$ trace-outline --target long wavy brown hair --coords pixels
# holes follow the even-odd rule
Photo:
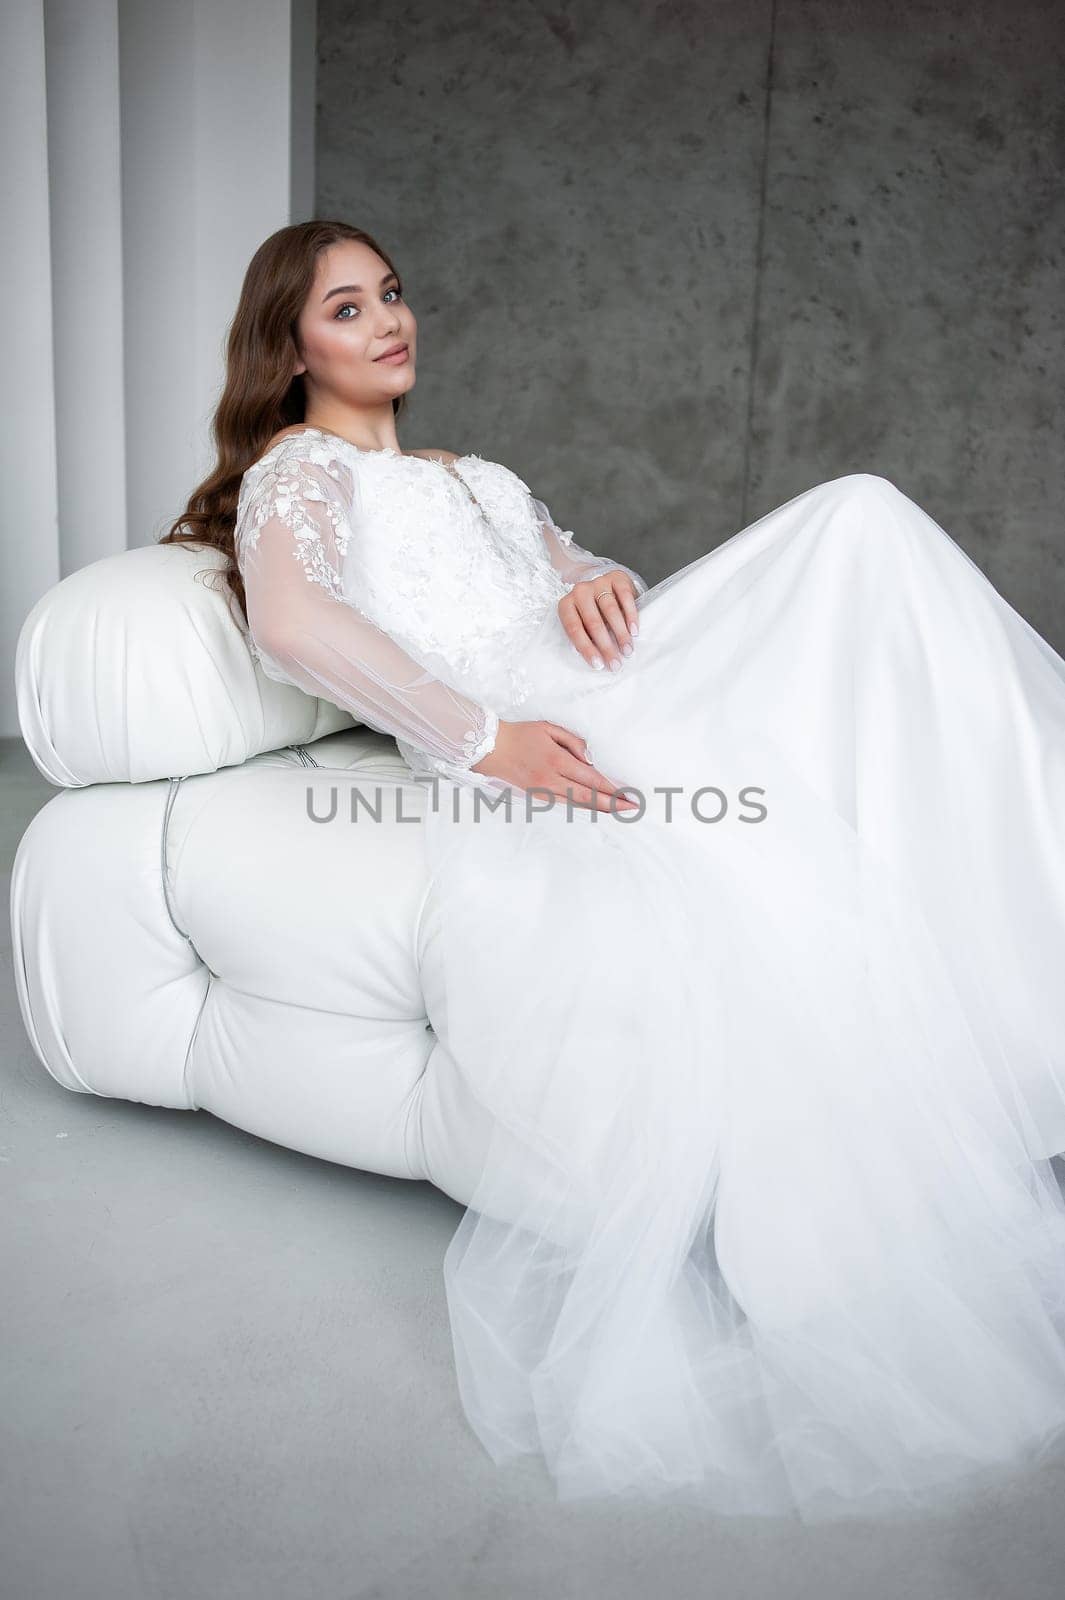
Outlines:
[[[261,456],[275,432],[305,420],[304,377],[292,374],[297,354],[296,323],[311,289],[320,252],[343,239],[366,243],[399,276],[391,257],[368,232],[340,221],[314,220],[279,229],[260,245],[248,266],[227,340],[225,384],[211,424],[217,460],[209,476],[192,492],[185,511],[157,542],[217,547],[229,560],[221,575],[246,617],[245,590],[236,560],[234,536],[238,498],[244,472]],[[393,399],[394,416],[403,412],[406,394]]]

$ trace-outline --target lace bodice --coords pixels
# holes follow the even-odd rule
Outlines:
[[[282,439],[244,474],[237,507],[236,554],[245,585],[250,647],[267,675],[338,703],[359,720],[393,736],[413,773],[470,781],[468,770],[493,748],[500,717],[514,715],[530,692],[521,657],[547,616],[576,582],[623,565],[580,548],[518,475],[503,465],[471,454],[450,463],[387,449],[366,451],[320,429],[308,428]],[[632,568],[625,568],[641,595],[648,585]]]

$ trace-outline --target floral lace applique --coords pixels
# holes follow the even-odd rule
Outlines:
[[[337,461],[331,451],[324,450],[316,462],[313,457],[283,451],[274,464],[267,467],[258,479],[252,479],[246,496],[243,487],[237,515],[237,558],[239,564],[245,551],[256,547],[261,528],[273,517],[290,529],[294,535],[293,556],[302,564],[308,581],[316,582],[337,600],[344,601],[339,563],[345,556],[352,531],[338,501],[324,494],[311,466],[326,470],[348,501],[352,492],[351,472]],[[338,560],[333,560],[326,550],[320,526],[307,509],[308,505],[321,506],[330,524]]]
[[[523,650],[566,590],[547,558],[531,510],[527,487],[505,467],[470,455],[453,463],[375,452],[358,463],[362,509],[342,570],[344,589],[351,601],[433,670],[488,703],[522,704],[532,691],[519,660]]]

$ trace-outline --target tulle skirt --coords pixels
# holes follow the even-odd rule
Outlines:
[[[526,658],[537,691],[513,715],[551,720],[583,735],[597,768],[640,793],[639,813],[598,814],[489,783],[442,784],[424,830],[434,905],[446,932],[444,1001],[433,1022],[496,1128],[478,1184],[443,1263],[459,1393],[470,1426],[495,1462],[540,1456],[560,1499],[678,1496],[720,1512],[820,1519],[926,1510],[999,1474],[1065,1455],[1065,1202],[1050,1158],[1065,1149],[1065,664],[932,519],[884,478],[857,474],[811,488],[650,590],[640,601],[640,637],[620,673],[592,671],[550,616]]]

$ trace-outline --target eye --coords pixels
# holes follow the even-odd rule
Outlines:
[[[340,315],[347,310],[357,311],[358,307],[353,302],[344,302],[337,310],[333,320],[352,320],[352,318]],[[386,291],[386,295],[393,294],[402,299],[402,293],[400,288],[393,287]]]

